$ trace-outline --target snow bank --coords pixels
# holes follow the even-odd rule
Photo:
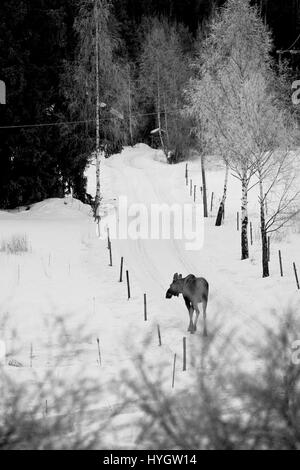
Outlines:
[[[208,330],[217,327],[220,341],[235,329],[234,346],[238,358],[245,366],[254,369],[257,365],[246,344],[263,340],[264,326],[272,327],[274,323],[273,307],[281,314],[289,302],[299,308],[299,292],[296,288],[292,264],[293,260],[300,268],[299,233],[271,244],[271,278],[261,279],[259,227],[256,188],[250,193],[249,210],[254,230],[254,244],[250,248],[250,259],[242,262],[240,258],[240,234],[236,228],[236,214],[240,206],[240,186],[238,181],[230,175],[225,223],[222,227],[216,228],[214,222],[223,185],[224,169],[215,167],[206,174],[209,199],[214,192],[214,207],[205,223],[205,238],[202,250],[187,252],[183,240],[112,240],[113,267],[109,266],[107,242],[98,239],[89,207],[74,199],[50,199],[32,206],[30,210],[17,213],[0,212],[0,238],[15,233],[26,233],[31,246],[30,252],[20,256],[0,253],[0,338],[5,339],[9,359],[14,358],[22,364],[20,368],[5,366],[8,373],[26,386],[55,365],[56,374],[70,379],[82,368],[104,392],[97,405],[112,407],[117,398],[106,388],[112,379],[117,379],[124,368],[128,374],[133,373],[135,352],[142,352],[150,364],[157,368],[163,363],[169,364],[171,385],[171,371],[174,354],[177,353],[176,390],[189,386],[191,378],[189,372],[182,373],[182,337],[187,336],[188,354],[188,370],[202,340],[202,320],[200,316],[197,335],[187,335],[188,314],[181,298],[166,299],[165,294],[175,271],[185,275],[192,273],[206,277],[210,284],[210,296],[208,304]],[[126,196],[129,202],[168,204],[192,203],[184,177],[186,164],[167,165],[161,153],[141,144],[101,162],[104,214],[116,208],[118,196]],[[197,198],[200,197],[201,176],[200,161],[196,159],[189,163],[189,176],[197,188]],[[62,353],[55,327],[57,318],[65,323],[64,341],[71,346],[68,356]],[[119,283],[120,256],[124,256],[124,271],[129,270],[131,285],[131,300],[127,300],[126,282]],[[95,180],[95,166],[90,166],[86,171],[89,191],[92,196]],[[279,247],[283,253],[284,277],[280,278],[277,254]],[[148,321],[143,320],[143,293],[147,293]],[[159,323],[164,346],[158,348],[157,329]],[[99,338],[102,358],[101,369],[98,360],[97,338]],[[33,345],[33,362],[30,368],[30,349]],[[146,355],[145,348],[149,334],[151,341]]]

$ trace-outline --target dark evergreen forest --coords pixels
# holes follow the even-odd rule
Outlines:
[[[80,8],[89,1],[77,0],[0,0],[0,79],[6,83],[7,101],[5,105],[0,105],[0,208],[7,209],[36,202],[49,197],[62,197],[67,186],[74,188],[74,196],[86,201],[84,171],[87,161],[94,149],[95,123],[93,89],[89,88],[87,75],[80,75],[79,42],[85,35],[80,22]],[[150,131],[156,127],[157,114],[151,102],[151,83],[146,81],[147,75],[145,71],[148,62],[145,31],[149,31],[156,20],[163,25],[164,41],[168,43],[168,28],[173,28],[173,44],[176,51],[176,37],[180,37],[180,46],[186,57],[192,58],[205,30],[209,17],[225,1],[221,0],[111,0],[109,27],[112,45],[110,54],[119,66],[111,72],[117,78],[114,87],[103,78],[101,93],[103,100],[121,111],[125,115],[122,123],[105,108],[101,114],[100,136],[102,148],[107,157],[122,146],[140,141],[151,143]],[[295,41],[300,33],[300,0],[256,0],[262,16],[273,33],[274,45],[273,56],[278,61],[277,50],[300,49],[300,41]],[[300,61],[300,54],[284,53],[281,58],[287,59],[296,80]],[[176,142],[177,131],[173,133],[174,146],[182,157],[185,142]],[[131,101],[133,117],[129,123],[127,100],[129,88]],[[167,100],[173,100],[174,90],[168,89]],[[181,75],[176,87],[187,77]],[[90,62],[86,69],[93,76]],[[178,122],[174,122],[173,128],[178,130]],[[168,60],[173,61],[171,52]]]

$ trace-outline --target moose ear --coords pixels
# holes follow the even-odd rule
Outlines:
[[[173,277],[173,281],[174,281],[178,279],[178,273],[175,273]]]
[[[179,279],[182,279],[182,274],[179,274]]]

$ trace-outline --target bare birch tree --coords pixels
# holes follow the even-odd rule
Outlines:
[[[128,89],[126,73],[127,68],[119,59],[117,53],[119,46],[119,40],[114,27],[110,0],[78,0],[76,5],[77,11],[74,27],[78,42],[78,46],[75,63],[69,65],[67,77],[71,111],[80,109],[81,118],[87,122],[87,140],[89,140],[89,153],[93,149],[96,156],[96,188],[95,209],[99,208],[101,197],[100,161],[102,156],[107,156],[122,145],[124,138],[124,123],[109,111],[113,108],[127,115],[128,111]]]
[[[217,60],[218,68],[208,66],[212,57],[207,57],[201,69],[202,77],[191,84],[190,99],[194,113],[207,122],[207,130],[214,149],[224,160],[235,177],[241,181],[242,193],[241,214],[242,218],[241,233],[241,243],[242,259],[248,258],[249,253],[247,232],[248,218],[248,192],[258,184],[260,215],[260,225],[262,248],[262,269],[263,277],[269,276],[268,255],[268,234],[284,226],[298,213],[299,201],[299,192],[295,186],[296,163],[290,148],[295,134],[293,117],[273,85],[277,78],[267,55],[264,62],[258,63],[255,55],[245,62],[240,45],[233,42],[231,52],[226,61]],[[228,4],[239,6],[240,0],[231,0]],[[253,32],[251,24],[249,24],[249,38]],[[259,20],[253,30],[259,31]],[[265,38],[267,50],[268,42],[268,34]],[[225,178],[224,192],[226,196],[226,176]],[[269,209],[266,214],[266,205]],[[247,48],[243,54],[247,54]],[[269,199],[273,194],[273,200]]]
[[[263,277],[269,277],[268,234],[282,228],[299,212],[300,204],[299,196],[300,192],[297,187],[295,179],[299,169],[299,157],[292,151],[295,123],[288,109],[281,105],[280,99],[270,88],[270,83],[277,78],[272,76],[267,82],[264,77],[257,75],[248,84],[247,94],[245,98],[246,106],[245,121],[243,126],[252,144],[252,152],[256,170],[257,183],[259,187],[260,225],[262,248],[262,269]]]
[[[242,192],[241,203],[241,258],[246,260],[249,256],[248,237],[247,231],[248,223],[248,192],[251,179],[255,173],[255,163],[253,159],[251,142],[246,142],[243,125],[245,113],[245,95],[249,78],[258,71],[263,75],[267,75],[270,67],[271,38],[260,18],[257,10],[246,0],[228,0],[224,8],[213,18],[208,37],[204,42],[198,60],[198,77],[191,82],[188,92],[190,108],[199,121],[205,121],[212,147],[219,155],[224,157],[226,162],[236,178],[240,179]],[[223,202],[226,200],[227,185],[225,180]],[[221,205],[222,213],[225,206]]]

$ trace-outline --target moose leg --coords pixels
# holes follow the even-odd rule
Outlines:
[[[197,331],[197,326],[198,318],[200,314],[200,312],[197,304],[195,308],[196,314],[196,316],[194,326],[194,331]]]
[[[190,320],[190,324],[189,325],[188,331],[193,334],[195,331],[195,330],[193,322],[193,318],[194,308],[191,303],[191,305],[189,311]]]
[[[194,327],[192,319],[193,319],[193,314],[194,310],[192,305],[190,301],[187,297],[184,297],[184,300],[189,313],[190,319],[190,321],[187,332],[188,331],[192,333],[194,332]]]
[[[206,315],[207,301],[203,301],[203,317],[204,325],[203,336],[207,336],[207,332]]]

